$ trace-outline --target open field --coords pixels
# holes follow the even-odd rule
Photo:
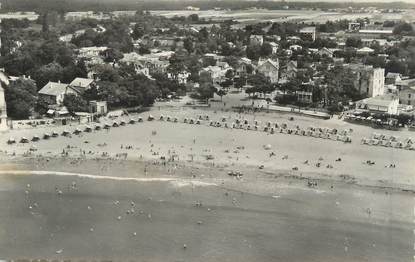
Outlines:
[[[189,11],[185,10],[177,11],[165,10],[167,11],[151,11],[152,14],[169,17],[180,16],[188,16],[192,14],[198,14],[201,18],[218,20],[231,19],[241,22],[253,22],[270,21],[274,22],[293,21],[316,22],[325,23],[323,22],[345,19],[353,20],[355,19],[367,17],[376,20],[380,19],[385,20],[395,20],[406,19],[413,20],[414,10],[407,10],[402,13],[387,14],[367,13],[353,13],[355,14],[343,13],[328,12],[305,10],[244,10],[226,11],[222,10],[218,11],[213,10],[201,11]]]

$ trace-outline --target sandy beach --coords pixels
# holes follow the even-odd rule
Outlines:
[[[246,114],[187,108],[164,107],[155,107],[149,112],[117,119],[118,123],[142,116],[143,122],[66,137],[62,136],[25,144],[6,145],[11,135],[17,139],[54,131],[61,133],[65,128],[73,132],[77,126],[65,127],[14,130],[0,135],[1,153],[0,167],[1,231],[0,253],[6,258],[67,258],[88,259],[92,258],[151,261],[410,261],[413,249],[413,203],[415,151],[360,144],[361,139],[379,131],[368,127],[349,124],[338,119],[318,120],[296,115],[294,121],[290,121],[291,114],[265,113]],[[222,117],[230,124],[237,119],[246,119],[251,123],[259,121],[262,128],[268,121],[306,128],[310,125],[342,130],[351,130],[352,143],[284,133],[212,127],[209,121],[221,121]],[[200,115],[210,117],[199,125],[183,123],[184,118],[196,118]],[[414,136],[408,131],[381,131],[404,138]],[[179,118],[177,123],[159,120],[160,115]],[[149,114],[155,117],[155,121],[146,121]],[[231,176],[229,172],[240,172],[241,176]],[[37,170],[32,173],[21,170]],[[367,164],[368,159],[375,164]]]

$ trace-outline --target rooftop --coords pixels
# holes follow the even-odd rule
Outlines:
[[[95,81],[93,79],[85,78],[75,78],[70,84],[70,86],[86,88],[92,83]]]
[[[68,87],[68,84],[53,82],[49,82],[37,93],[41,94],[53,96],[57,96],[63,94],[64,92],[65,94]]]

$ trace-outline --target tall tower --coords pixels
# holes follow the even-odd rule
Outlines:
[[[0,81],[0,131],[9,129],[8,128],[7,121],[7,111],[5,98],[3,86],[2,88],[1,83]]]
[[[5,98],[4,89],[3,89],[1,81],[0,82],[0,131],[9,129],[8,128],[7,121],[7,110]],[[1,51],[1,24],[2,26],[0,18],[0,49]],[[0,10],[1,8],[1,2],[0,4]],[[0,74],[3,74],[3,72],[0,72]],[[1,52],[0,51],[0,56],[1,56]]]

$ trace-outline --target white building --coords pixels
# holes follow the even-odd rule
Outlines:
[[[277,83],[279,78],[279,62],[277,59],[276,61],[269,59],[265,60],[260,60],[258,64],[257,71],[265,76],[269,79],[271,83]]]
[[[355,78],[353,82],[354,86],[360,93],[365,95],[369,97],[374,97],[379,96],[385,94],[385,75],[384,77],[385,70],[382,68],[375,68],[371,66],[360,64],[347,64],[343,66],[352,72]]]
[[[62,105],[65,95],[70,94],[78,95],[79,91],[76,89],[66,84],[58,82],[48,82],[42,89],[38,91],[39,97],[43,97],[47,102],[48,103],[52,105]]]
[[[384,113],[386,114],[397,115],[398,113],[399,100],[397,96],[391,95],[384,95],[382,96],[372,97],[361,100],[357,102],[356,103],[356,109],[366,110],[372,113]]]
[[[310,40],[314,42],[316,39],[316,27],[307,27],[300,29],[300,31],[299,32],[304,39]]]
[[[8,129],[7,122],[7,112],[6,103],[5,99],[4,90],[0,82],[0,131]]]
[[[250,45],[258,45],[262,46],[264,42],[264,39],[262,35],[251,35],[250,38]]]

